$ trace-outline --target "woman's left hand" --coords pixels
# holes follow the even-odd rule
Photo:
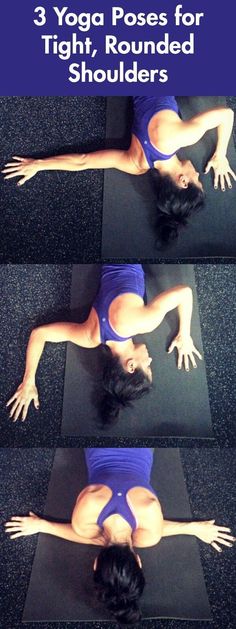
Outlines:
[[[22,536],[27,536],[35,534],[40,532],[40,527],[41,519],[32,512],[29,512],[29,516],[23,516],[25,517],[17,516],[13,516],[9,522],[5,523],[5,532],[8,533],[11,539],[15,539]]]
[[[171,353],[176,347],[178,354],[178,370],[184,365],[185,370],[189,372],[189,359],[193,368],[196,368],[197,366],[194,356],[194,354],[202,361],[202,357],[199,351],[195,347],[192,340],[191,336],[184,337],[179,333],[173,340],[171,344],[168,349],[168,353]]]
[[[33,158],[22,158],[15,155],[12,159],[16,161],[10,162],[6,164],[3,170],[1,171],[4,175],[4,180],[10,179],[16,177],[21,177],[17,184],[19,186],[23,185],[30,179],[37,174],[40,169],[39,165],[39,161]]]
[[[231,534],[231,528],[219,526],[215,524],[215,520],[209,520],[211,521],[193,522],[194,532],[195,536],[202,541],[206,543],[211,545],[217,552],[222,552],[221,545],[231,547],[236,540]]]
[[[214,171],[214,188],[218,190],[218,186],[220,183],[221,190],[225,192],[225,187],[232,188],[231,177],[236,181],[236,175],[230,166],[228,160],[225,155],[220,155],[216,152],[209,161],[205,169],[205,175],[209,172],[212,167]]]

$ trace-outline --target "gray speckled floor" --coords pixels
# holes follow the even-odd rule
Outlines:
[[[4,182],[3,176],[0,177],[1,196],[0,205],[0,231],[1,235],[0,262],[38,262],[45,263],[54,262],[61,263],[82,260],[93,261],[99,258],[100,253],[103,183],[103,171],[95,170],[81,173],[72,173],[63,171],[39,173],[22,187],[17,187],[15,179]],[[1,121],[0,125],[1,147],[1,169],[13,155],[42,157],[51,155],[96,150],[104,146],[106,101],[102,97],[21,97],[5,97],[0,99]]]
[[[181,455],[190,498],[193,519],[207,519],[216,518],[217,523],[228,525],[235,531],[236,524],[232,506],[233,480],[235,476],[235,451],[231,449],[192,449],[182,448]],[[24,514],[31,510],[39,514],[43,511],[54,453],[52,449],[5,449],[1,454],[1,477],[3,481],[3,496],[2,523],[12,515]],[[200,552],[213,618],[213,623],[202,622],[164,621],[144,621],[142,627],[153,629],[161,628],[166,629],[233,629],[233,602],[235,587],[235,572],[233,568],[236,548],[226,550],[219,555],[208,546],[200,543]],[[26,626],[32,629],[36,626],[33,622],[21,625],[21,618],[37,541],[37,537],[21,538],[15,541],[6,539],[2,528],[3,547],[4,553],[0,560],[1,584],[1,594],[3,606],[2,627],[9,629]],[[81,625],[78,623],[40,623],[41,629],[70,629]],[[99,629],[103,626],[98,622],[87,626]]]
[[[41,404],[39,412],[30,409],[29,418],[25,423],[12,423],[5,408],[5,402],[15,391],[22,378],[27,340],[32,327],[41,323],[69,319],[69,311],[71,266],[50,265],[15,265],[0,267],[0,279],[2,286],[4,306],[1,313],[0,331],[1,349],[1,369],[4,376],[0,378],[1,428],[1,446],[52,446],[56,443],[65,444],[68,440],[59,438],[61,420],[65,355],[65,344],[49,344],[46,348],[39,367],[37,379]],[[202,265],[196,265],[196,274],[207,375],[214,433],[219,445],[231,446],[235,444],[235,418],[236,398],[235,385],[235,365],[233,347],[236,322],[235,298],[236,292],[236,265]],[[186,441],[161,439],[158,443],[164,445],[186,445]],[[197,441],[187,440],[191,446],[197,445]],[[100,443],[105,438],[100,434]],[[71,439],[70,443],[74,444],[76,440]],[[82,445],[88,443],[83,439]]]

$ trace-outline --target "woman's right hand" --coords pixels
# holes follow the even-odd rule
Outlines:
[[[16,161],[7,163],[2,171],[4,175],[4,179],[10,179],[16,177],[22,177],[17,184],[19,186],[23,185],[27,181],[38,173],[39,167],[38,160],[31,158],[22,158],[15,155],[12,159]]]
[[[220,155],[216,151],[209,161],[205,169],[205,174],[209,173],[210,169],[212,168],[214,172],[214,188],[218,189],[219,184],[222,191],[224,191],[227,186],[231,189],[232,185],[230,177],[236,182],[236,175],[230,166],[227,157],[224,155]]]
[[[33,401],[35,409],[39,409],[39,403],[38,392],[35,384],[29,383],[23,381],[19,386],[15,394],[11,397],[7,403],[6,407],[12,405],[10,412],[10,418],[12,418],[14,422],[19,418],[23,421],[25,421],[31,401]]]
[[[17,516],[13,516],[9,522],[5,523],[5,532],[9,534],[10,539],[15,539],[22,536],[27,536],[35,534],[40,532],[41,519],[32,512],[29,512],[29,516],[23,516],[25,517]]]

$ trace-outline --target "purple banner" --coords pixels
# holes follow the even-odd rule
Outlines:
[[[209,0],[151,0],[142,1],[126,0],[108,2],[104,0],[69,0],[65,1],[35,0],[10,0],[2,2],[1,15],[1,95],[75,95],[144,94],[165,93],[196,95],[194,94],[212,95],[220,93],[235,94],[235,70],[231,67],[235,56],[233,48],[236,8],[235,0],[227,0],[221,5]]]

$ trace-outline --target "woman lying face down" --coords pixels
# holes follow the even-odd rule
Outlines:
[[[223,547],[231,547],[235,540],[229,528],[216,525],[214,520],[193,522],[172,522],[164,519],[158,496],[150,483],[153,454],[150,448],[87,448],[85,452],[88,476],[88,484],[79,495],[74,506],[70,524],[48,521],[31,512],[27,517],[13,516],[5,525],[6,531],[12,539],[41,532],[77,543],[101,546],[102,548],[96,558],[93,566],[95,587],[98,597],[116,620],[122,624],[134,624],[140,620],[141,614],[139,603],[145,584],[145,567],[135,549],[156,546],[162,538],[177,535],[191,535],[211,545],[214,550],[221,552]]]
[[[145,284],[144,273],[141,265],[124,264],[124,265],[102,265],[100,288],[88,317],[83,323],[66,323],[62,322],[40,326],[32,331],[27,348],[25,372],[22,383],[6,405],[11,406],[10,417],[15,421],[19,418],[25,421],[31,400],[36,408],[40,407],[35,377],[38,365],[46,342],[59,342],[70,341],[79,346],[92,349],[101,345],[104,349],[102,386],[103,392],[100,411],[103,423],[109,424],[118,419],[120,409],[146,394],[150,391],[152,383],[151,357],[145,345],[134,342],[133,337],[138,334],[148,333],[158,328],[167,313],[177,308],[179,323],[179,329],[167,352],[172,353],[176,348],[178,357],[178,367],[189,371],[190,367],[197,368],[195,356],[202,359],[191,338],[192,292],[189,286],[178,285],[158,295],[147,304],[144,304]]]
[[[223,190],[232,187],[232,180],[236,181],[236,175],[230,167],[227,157],[227,149],[233,126],[234,115],[231,109],[224,107],[217,107],[193,116],[190,120],[181,120],[175,96],[140,96],[133,98],[134,113],[131,142],[128,150],[107,149],[86,154],[72,154],[55,156],[42,159],[26,158],[14,156],[2,171],[6,179],[21,177],[17,185],[22,185],[39,172],[45,170],[58,170],[79,171],[98,168],[102,169],[113,168],[135,175],[141,175],[151,170],[156,191],[157,203],[157,213],[158,239],[165,243],[177,237],[180,228],[186,225],[192,213],[201,208],[204,202],[203,186],[199,179],[199,174],[190,160],[183,160],[178,157],[178,151],[182,148],[194,145],[202,138],[207,131],[215,128],[217,132],[217,141],[214,153],[205,168],[205,175],[213,168],[214,176],[214,187]]]

